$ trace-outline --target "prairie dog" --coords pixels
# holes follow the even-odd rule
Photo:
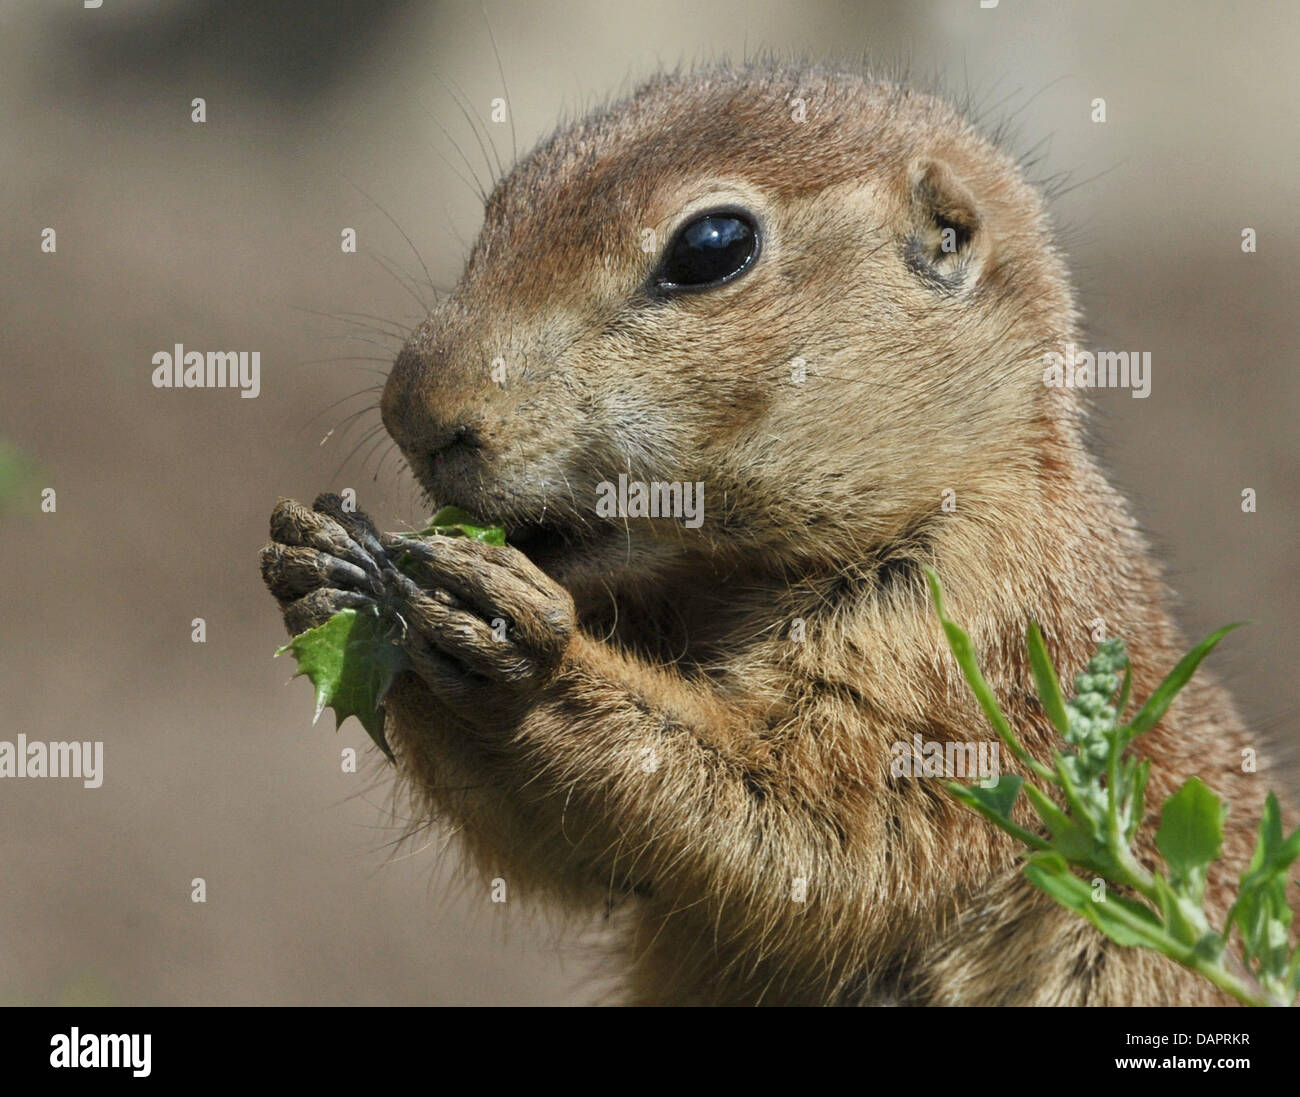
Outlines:
[[[1186,649],[1168,614],[1160,573],[1126,506],[1085,447],[1081,391],[1043,383],[1044,356],[1079,340],[1075,300],[1040,198],[1015,163],[944,102],[856,75],[761,66],[656,77],[625,101],[554,134],[497,185],[459,285],[414,332],[393,366],[381,401],[383,420],[433,504],[453,504],[508,527],[509,547],[430,537],[419,554],[421,578],[376,578],[392,540],[332,498],[277,506],[262,569],[293,633],[382,593],[400,602],[412,672],[399,679],[385,704],[389,740],[421,809],[453,823],[484,872],[581,910],[614,900],[626,907],[627,1000],[646,1003],[1185,1004],[1220,1001],[1212,987],[1153,953],[1118,949],[1021,878],[1014,843],[954,802],[935,779],[891,775],[892,743],[993,739],[954,662],[926,594],[919,565],[935,567],[1007,714],[1030,749],[1045,758],[1056,736],[1034,697],[1022,633],[1036,619],[1066,681],[1088,661],[1096,621],[1127,642],[1141,701]],[[1246,737],[1228,695],[1202,670],[1140,747],[1153,761],[1148,811],[1195,773],[1232,804],[1224,856],[1235,873],[1247,859],[1266,781],[1240,768]],[[702,501],[701,522],[604,507],[612,484],[645,485],[667,502]],[[1226,874],[1211,877],[1211,913],[1223,918]]]

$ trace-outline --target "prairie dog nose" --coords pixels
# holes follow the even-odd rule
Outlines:
[[[428,457],[435,456],[454,445],[463,444],[477,448],[480,443],[479,433],[470,422],[464,393],[460,392],[446,358],[438,354],[416,350],[409,345],[399,353],[389,374],[380,402],[381,416],[385,427],[404,452]]]

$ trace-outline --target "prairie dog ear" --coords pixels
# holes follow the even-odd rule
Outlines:
[[[938,160],[922,159],[911,164],[908,175],[910,214],[909,233],[904,243],[904,254],[909,267],[935,289],[953,294],[975,283],[987,251],[987,237],[974,196],[948,165]]]

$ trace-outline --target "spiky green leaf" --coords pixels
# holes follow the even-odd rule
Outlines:
[[[334,710],[337,726],[350,716],[355,716],[373,740],[391,761],[394,757],[384,735],[384,719],[381,704],[396,675],[409,665],[404,650],[390,638],[387,627],[377,612],[344,608],[320,626],[297,635],[275,654],[293,653],[298,663],[297,676],[306,675],[315,686],[316,721],[327,706]]]

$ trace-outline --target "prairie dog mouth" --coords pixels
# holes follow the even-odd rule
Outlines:
[[[536,562],[555,561],[592,546],[598,541],[606,539],[612,531],[603,528],[601,523],[590,524],[568,521],[558,515],[536,520],[512,520],[498,516],[489,509],[484,514],[480,509],[445,500],[434,509],[435,513],[444,506],[452,506],[475,518],[478,525],[503,527],[507,544],[518,549]]]

